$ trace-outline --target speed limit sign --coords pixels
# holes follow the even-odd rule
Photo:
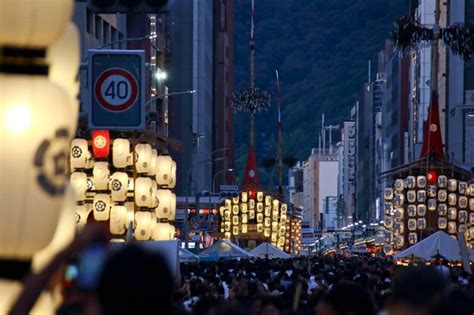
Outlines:
[[[144,99],[144,52],[132,50],[89,50],[89,61],[90,103],[88,119],[89,128],[94,129],[131,130],[144,129],[145,111],[143,107]]]

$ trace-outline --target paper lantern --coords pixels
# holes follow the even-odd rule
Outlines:
[[[407,214],[409,217],[413,217],[417,215],[417,206],[415,205],[408,205],[407,208]]]
[[[468,184],[466,182],[460,181],[458,184],[458,189],[459,193],[463,195],[467,193],[468,189]]]
[[[95,186],[94,181],[92,176],[88,176],[87,179],[87,192],[91,192],[95,191]]]
[[[279,209],[279,200],[275,199],[273,201],[273,209],[274,211],[278,211]]]
[[[393,243],[393,233],[390,231],[385,231],[384,236],[384,241],[387,243]]]
[[[464,196],[460,196],[458,199],[458,204],[459,208],[463,209],[467,208],[468,204],[468,198]]]
[[[278,231],[278,222],[272,222],[271,225],[272,231]]]
[[[433,198],[435,198],[437,195],[437,191],[436,186],[432,185],[430,185],[429,187],[428,185],[427,193],[428,197]]]
[[[134,159],[136,171],[141,174],[148,173],[150,169],[151,165],[152,148],[150,144],[146,143],[140,143],[135,146],[135,150],[134,151],[135,155],[135,159]]]
[[[285,236],[286,231],[286,227],[284,226],[280,226],[279,231],[278,229],[279,236]]]
[[[469,196],[474,197],[474,183],[470,183],[472,184],[469,184],[468,191],[469,192],[467,192]]]
[[[239,198],[237,195],[236,197],[232,197],[232,203],[235,205],[239,204]]]
[[[177,165],[175,161],[172,161],[171,166],[171,171],[170,178],[168,186],[169,189],[171,189],[175,188],[176,184],[176,179]]]
[[[394,222],[392,217],[388,216],[387,215],[384,219],[384,225],[386,229],[392,229],[393,227],[393,222]]]
[[[151,179],[147,177],[138,177],[135,181],[135,204],[139,207],[149,207],[152,203],[152,179]]]
[[[459,223],[467,223],[468,221],[468,212],[465,210],[460,210],[458,213],[458,219]]]
[[[248,222],[248,215],[246,214],[242,214],[241,218],[242,220],[240,221],[244,224],[247,224]]]
[[[417,187],[420,188],[425,188],[427,183],[426,177],[424,176],[417,176]]]
[[[229,221],[230,219],[231,212],[227,210],[224,212],[224,220]]]
[[[282,214],[280,218],[280,222],[283,226],[284,225],[287,223],[287,216],[286,214]]]
[[[232,225],[238,225],[239,223],[239,216],[233,216],[232,219]]]
[[[117,168],[125,168],[128,166],[132,165],[132,154],[130,151],[130,144],[129,140],[117,138],[113,141],[112,152],[112,157],[113,165]]]
[[[394,185],[395,190],[398,192],[402,192],[404,190],[405,186],[404,180],[402,179],[396,179]]]
[[[402,248],[404,245],[404,237],[402,236],[398,236],[394,238],[394,243],[395,247],[400,248]]]
[[[93,177],[94,183],[96,190],[108,190],[109,182],[110,170],[109,172],[108,162],[97,162],[94,164],[93,173]]]
[[[404,195],[399,193],[394,194],[393,203],[395,207],[400,207],[404,205]]]
[[[244,192],[241,193],[241,200],[243,203],[247,203],[248,199],[248,193],[244,191]]]
[[[87,174],[83,172],[74,172],[71,174],[70,183],[71,181],[71,186],[74,192],[74,197],[76,201],[84,201],[86,197],[86,192],[88,188],[87,185]]]
[[[246,203],[241,203],[240,206],[241,212],[244,213],[248,213],[248,208]]]
[[[92,210],[92,209],[93,208],[88,205],[82,204],[84,205],[77,205],[75,208],[75,220],[76,226],[78,229],[82,229],[87,223],[87,221],[88,217]]]
[[[441,229],[446,229],[447,227],[447,219],[445,218],[440,217],[439,219],[438,217],[438,228]]]
[[[77,114],[73,112],[68,96],[65,91],[49,81],[46,76],[10,75],[0,74],[0,119],[1,123],[0,144],[0,231],[0,257],[7,258],[30,259],[33,253],[49,244],[53,236],[60,213],[66,184],[69,179],[67,175],[67,161],[71,138],[68,130],[74,125]],[[17,16],[15,12],[25,5],[22,1],[9,1],[14,12],[4,6],[0,10],[1,19],[10,20],[10,15]],[[0,38],[7,34],[16,32],[10,27],[3,28],[5,20],[0,20]],[[38,6],[28,2],[29,7]],[[27,20],[23,23],[32,26]],[[25,8],[30,13],[32,8]],[[46,21],[38,16],[38,20]]]
[[[428,210],[433,211],[435,211],[437,208],[437,203],[436,199],[428,199],[427,206]]]
[[[261,213],[257,213],[256,215],[257,221],[258,223],[262,223],[264,219],[263,216],[263,214]]]
[[[405,184],[406,188],[411,189],[417,188],[416,187],[416,178],[413,176],[408,176],[405,181]]]
[[[469,223],[474,225],[474,212],[470,212],[469,215]]]
[[[269,228],[264,228],[264,236],[266,237],[270,237],[271,233],[271,229]]]
[[[94,197],[93,203],[94,219],[97,221],[106,221],[109,219],[110,213],[111,202],[110,197],[108,194],[96,194]]]
[[[438,204],[438,215],[441,216],[446,216],[447,214],[447,205],[445,204]]]
[[[259,233],[263,233],[264,229],[263,225],[262,223],[258,223],[257,226],[257,232]]]
[[[424,190],[418,190],[417,193],[417,201],[421,203],[427,202],[426,201],[426,191]]]
[[[125,233],[127,229],[127,208],[124,206],[116,205],[111,207],[110,216],[109,227],[111,234],[116,235],[121,235]]]
[[[147,175],[151,176],[155,176],[156,174],[157,167],[158,161],[158,154],[156,149],[152,149],[151,157],[150,161],[150,165]]]
[[[413,233],[409,233],[408,237],[408,241],[410,245],[413,245],[417,243],[418,239],[417,234],[412,232]]]
[[[175,231],[175,227],[172,225],[168,223],[156,223],[156,224],[153,231],[152,238],[154,240],[160,241],[167,240],[172,240],[174,239]]]
[[[263,213],[263,203],[259,202],[257,204],[257,212],[261,213],[262,211]],[[473,200],[474,202],[474,199]]]
[[[263,202],[264,195],[263,192],[259,191],[258,193],[257,191],[257,198],[256,198],[258,202]]]
[[[417,228],[420,230],[424,230],[426,227],[426,219],[424,218],[418,218],[417,223]]]
[[[226,232],[230,232],[231,228],[231,223],[229,222],[224,222],[224,229]]]
[[[267,215],[267,217],[271,216],[271,208],[270,206],[266,206],[265,209],[264,213],[266,217]]]
[[[416,230],[417,226],[417,220],[415,219],[408,219],[408,227],[409,231],[412,231]]]
[[[407,191],[407,201],[410,203],[415,203],[416,201],[416,191],[414,190],[411,190]]]
[[[277,233],[271,233],[271,239],[272,245],[276,246],[275,245],[277,241],[278,237]]]
[[[273,211],[272,214],[272,220],[274,221],[278,221],[279,217],[279,212],[277,211]]]
[[[467,225],[465,224],[460,224],[458,227],[458,232],[461,233],[466,234],[467,230]]]
[[[393,253],[393,246],[390,244],[384,244],[383,246],[383,250],[385,255],[392,255]]]
[[[447,188],[448,182],[448,180],[446,176],[445,175],[441,175],[439,176],[438,177],[438,187],[443,188]]]
[[[234,215],[238,215],[239,213],[239,205],[235,204],[232,206],[232,212]]]
[[[175,183],[176,179],[174,178],[172,173],[173,161],[171,157],[167,155],[161,155],[157,157],[156,165],[157,163],[156,173],[157,174],[155,174],[158,185],[171,188],[173,187],[168,187],[173,183]]]
[[[394,212],[394,219],[397,220],[403,220],[404,216],[404,209],[402,208],[396,208]]]
[[[92,158],[88,149],[88,145],[87,140],[83,139],[74,139],[71,141],[70,160],[71,166],[71,170],[73,171],[77,169],[85,168],[88,160]]]
[[[230,232],[226,232],[224,238],[225,239],[230,240],[231,238],[231,233]]]
[[[448,196],[448,205],[452,206],[456,206],[457,204],[457,195],[454,193],[449,193]]]
[[[266,195],[265,198],[265,206],[270,206],[272,203],[272,197],[268,195]]]
[[[422,204],[418,204],[417,207],[417,212],[418,216],[425,216],[426,214],[426,205]]]
[[[270,227],[271,225],[271,218],[267,217],[264,219],[264,226],[266,227]]]
[[[165,219],[169,221],[174,221],[176,217],[176,195],[169,190],[163,189],[158,189],[156,195],[159,201],[157,206],[155,210],[156,217],[160,219]]]
[[[441,202],[446,202],[447,198],[447,191],[445,190],[439,190],[438,193],[438,200]]]
[[[136,240],[144,241],[145,240],[149,240],[151,237],[153,231],[152,230],[152,217],[150,212],[146,211],[139,211],[135,213],[135,225],[134,236]]]
[[[447,216],[449,220],[456,220],[457,216],[457,209],[454,207],[449,207],[448,209]]]
[[[393,194],[393,189],[391,188],[385,188],[384,191],[384,199],[387,201],[391,201],[393,198],[394,192]]]
[[[249,213],[248,218],[249,216],[249,220],[251,220],[255,219],[255,212],[254,210],[250,210]]]
[[[451,234],[456,234],[457,232],[457,226],[456,222],[450,221],[448,223],[448,233]]]
[[[474,238],[474,227],[471,227],[468,229],[469,237],[472,241]]]
[[[242,233],[244,234],[248,232],[248,229],[247,224],[242,224],[241,228],[242,226]]]
[[[393,230],[396,235],[403,235],[404,233],[404,223],[402,222],[394,222],[393,229]]]
[[[280,208],[281,213],[286,213],[287,211],[287,205],[286,203],[282,203],[281,206],[281,210]]]
[[[457,180],[455,179],[450,179],[449,178],[447,187],[450,192],[455,192],[457,189]]]
[[[158,207],[159,203],[159,200],[157,195],[158,187],[157,182],[152,180],[151,193],[151,198],[149,207],[151,208],[155,208]]]
[[[114,173],[113,173],[110,179],[109,185],[109,189],[111,192],[111,196],[113,201],[123,202],[127,199],[128,185],[129,178],[127,174],[128,173],[120,172],[116,172]]]
[[[94,130],[92,133],[92,144],[94,157],[99,158],[106,158],[109,156],[110,148],[110,138],[109,131],[107,130]]]
[[[278,238],[278,240],[277,244],[279,249],[282,249],[285,243],[285,238],[286,237],[282,236]]]
[[[254,199],[250,199],[248,202],[248,207],[250,210],[255,209],[255,201]]]
[[[231,208],[231,200],[230,199],[226,199],[224,205],[225,203],[225,207],[229,209]]]

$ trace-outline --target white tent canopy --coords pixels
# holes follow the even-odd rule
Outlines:
[[[426,238],[412,246],[394,256],[395,259],[399,259],[412,256],[427,260],[428,260],[437,255],[441,255],[446,259],[450,261],[461,261],[461,256],[459,247],[458,242],[443,231],[439,231]]]
[[[188,250],[184,248],[180,247],[179,248],[179,261],[182,262],[195,262],[199,261],[199,257]]]
[[[249,252],[252,255],[256,257],[263,258],[291,258],[291,256],[275,246],[266,242],[263,242]]]
[[[252,256],[248,252],[227,240],[219,240],[211,246],[203,251],[199,254],[199,258],[207,260],[216,260],[220,258],[226,258],[230,259],[239,258],[249,258]]]

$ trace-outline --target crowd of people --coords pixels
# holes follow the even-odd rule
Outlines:
[[[159,253],[150,252],[138,245],[132,243],[113,253],[106,259],[94,290],[84,290],[73,284],[63,287],[63,302],[56,314],[126,315],[159,314],[232,315],[242,314],[261,315],[300,314],[333,315],[367,315],[376,314],[402,315],[474,314],[474,277],[460,268],[437,262],[429,266],[398,266],[388,257],[325,255],[316,255],[283,259],[259,259],[223,260],[211,262],[181,263],[178,273],[172,273],[165,259]],[[27,314],[43,289],[47,288],[55,273],[62,273],[61,267],[67,259],[78,254],[89,244],[103,238],[99,229],[89,229],[60,254],[42,271],[27,278],[23,289],[11,311],[12,315]]]

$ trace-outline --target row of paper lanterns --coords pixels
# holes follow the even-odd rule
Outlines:
[[[172,239],[175,231],[173,225],[167,223],[175,220],[176,210],[176,196],[169,188],[174,188],[176,181],[176,163],[167,155],[159,156],[150,144],[142,143],[135,145],[132,152],[129,139],[120,139],[110,140],[107,133],[93,134],[92,147],[92,154],[89,148],[89,142],[85,139],[73,139],[70,150],[71,176],[71,185],[74,190],[77,204],[76,223],[80,229],[86,222],[91,213],[95,221],[109,221],[110,231],[113,235],[123,236],[131,225],[136,240],[149,240]]]
[[[283,249],[285,244],[287,217],[287,205],[272,197],[271,195],[266,195],[262,192],[257,192],[255,199],[249,197],[248,192],[244,191],[241,195],[230,199],[226,199],[224,205],[219,209],[222,220],[220,230],[224,234],[224,238],[230,240],[232,236],[248,233],[248,229],[249,225],[255,225],[257,233],[261,233],[265,237],[270,239],[273,245]]]
[[[418,234],[427,228],[427,222],[425,217],[428,211],[437,211],[438,217],[437,228],[446,231],[454,237],[458,231],[464,233],[468,243],[474,239],[474,198],[467,197],[474,197],[474,185],[442,175],[438,177],[409,176],[405,179],[396,179],[392,188],[386,188],[384,192],[384,225],[387,231],[384,250],[388,252],[392,250],[392,246],[399,249],[405,247],[405,235],[407,235],[408,244],[412,245],[418,243]]]

